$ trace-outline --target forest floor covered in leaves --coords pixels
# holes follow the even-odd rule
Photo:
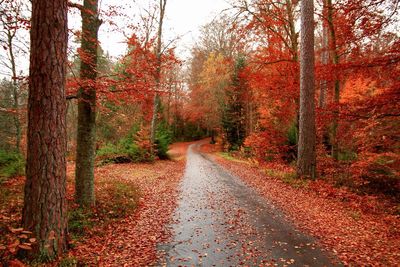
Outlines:
[[[176,205],[178,186],[185,167],[185,155],[189,143],[179,143],[171,146],[169,153],[172,160],[160,160],[150,163],[114,164],[100,166],[95,169],[96,201],[96,207],[90,214],[80,210],[73,205],[74,187],[74,164],[69,164],[67,170],[67,197],[69,201],[69,213],[70,249],[67,255],[58,262],[50,265],[73,266],[77,264],[93,266],[147,266],[157,261],[157,254],[156,245],[161,242],[165,242],[170,234],[164,225],[170,220]],[[0,217],[0,266],[7,261],[14,259],[16,252],[20,249],[19,236],[21,232],[12,232],[19,227],[23,202],[23,191],[24,177],[12,178],[1,186]],[[24,266],[19,260],[15,260],[11,263],[18,266]]]
[[[171,236],[170,230],[167,226],[171,221],[179,199],[179,188],[185,168],[186,152],[190,143],[173,144],[169,153],[171,160],[157,161],[153,163],[115,164],[100,166],[95,169],[97,206],[89,215],[74,207],[73,200],[74,185],[73,180],[74,164],[68,165],[68,184],[67,188],[70,211],[69,225],[71,250],[56,264],[61,263],[65,266],[74,266],[78,263],[93,266],[146,266],[156,264],[164,257],[157,250],[157,245],[167,243]],[[283,212],[284,216],[301,230],[315,237],[320,245],[337,256],[344,265],[361,266],[396,266],[400,260],[400,220],[396,213],[394,204],[380,197],[368,195],[360,196],[346,189],[334,187],[321,179],[313,182],[279,177],[278,172],[286,172],[284,168],[276,167],[274,172],[270,172],[274,167],[236,158],[221,152],[217,146],[206,144],[201,147],[201,152],[208,154],[213,160],[234,175],[241,178],[245,183]],[[13,259],[16,252],[21,249],[18,236],[22,234],[15,230],[19,226],[23,201],[23,192],[24,176],[7,180],[0,188],[0,260]]]
[[[344,265],[361,266],[397,266],[400,261],[400,223],[399,216],[395,211],[398,207],[393,203],[382,197],[367,195],[361,196],[343,188],[337,188],[322,180],[308,181],[278,177],[270,170],[271,166],[265,166],[252,162],[235,158],[221,152],[217,146],[206,144],[201,148],[204,153],[212,154],[215,161],[233,174],[239,177],[248,185],[256,190],[261,196],[270,201],[283,211],[286,217],[298,227],[318,239],[322,246],[336,254]],[[280,173],[286,171],[281,169]]]
[[[180,143],[172,145],[170,153],[172,160],[164,160],[149,164],[130,164],[108,165],[98,168],[96,172],[98,176],[117,181],[121,179],[125,179],[135,183],[138,188],[139,200],[135,211],[116,221],[110,221],[110,223],[96,225],[89,231],[87,236],[75,244],[75,248],[71,250],[70,255],[85,264],[101,266],[148,266],[157,260],[156,244],[166,241],[170,234],[165,226],[170,220],[176,205],[178,185],[183,174],[185,163],[185,155],[188,143]]]

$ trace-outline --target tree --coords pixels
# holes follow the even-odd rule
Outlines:
[[[326,20],[322,20],[322,26],[321,55],[321,63],[325,68],[327,64],[328,66],[329,60],[329,28],[328,24]],[[328,89],[328,84],[327,80],[324,79],[320,81],[320,87],[319,104],[319,108],[326,108]],[[330,0],[323,0],[323,15],[326,15]]]
[[[299,131],[298,156],[297,171],[299,176],[311,177],[313,180],[316,176],[316,137],[315,114],[315,98],[314,63],[314,5],[313,0],[301,0],[301,33],[300,66],[300,108]]]
[[[337,135],[339,125],[339,111],[340,89],[340,81],[338,77],[335,77],[334,88],[334,95],[335,109],[333,113],[332,134],[331,142],[332,144],[332,157],[337,161],[339,157],[339,147]],[[332,62],[335,66],[339,64],[340,57],[338,52],[337,43],[337,38],[333,18],[334,12],[332,2],[332,0],[327,0],[325,4],[325,8],[327,11],[327,21],[329,30],[330,44],[330,50],[332,54]]]
[[[161,81],[161,75],[162,55],[163,53],[162,48],[162,44],[163,24],[165,13],[166,8],[167,0],[159,0],[159,17],[158,24],[157,39],[157,43],[155,48],[155,52],[157,60],[156,70],[155,77],[156,86],[156,90],[154,94],[152,121],[151,119],[150,139],[153,148],[155,141],[155,136],[157,120],[158,110],[159,105],[160,101],[158,91],[160,91]]]
[[[247,79],[254,105],[250,109],[255,109],[254,114],[250,112],[252,119],[256,121],[253,125],[253,129],[245,141],[245,145],[251,148],[251,153],[261,160],[279,160],[283,159],[290,161],[295,159],[297,152],[298,126],[299,86],[298,37],[299,33],[295,26],[298,14],[298,0],[275,1],[271,0],[235,0],[235,6],[240,16],[245,21],[241,31],[250,32],[255,35],[252,45],[253,51],[248,55]]]
[[[246,136],[246,111],[248,111],[246,108],[248,88],[242,76],[242,72],[245,67],[246,62],[244,56],[239,56],[236,60],[234,69],[233,74],[231,78],[231,86],[228,87],[226,91],[226,101],[225,108],[222,120],[222,124],[224,128],[227,141],[228,141],[230,150],[237,150],[241,147]]]
[[[32,2],[30,74],[28,109],[28,140],[25,194],[22,221],[24,229],[32,231],[38,241],[33,248],[34,255],[49,259],[62,254],[67,245],[67,205],[65,196],[66,186],[66,162],[65,155],[67,146],[66,139],[66,106],[65,85],[68,35],[67,20],[67,0],[61,0],[49,1],[45,0],[34,0]]]
[[[2,8],[0,10],[0,24],[2,28],[0,31],[0,43],[7,51],[7,59],[1,62],[4,68],[9,69],[11,76],[12,101],[13,127],[15,130],[15,150],[19,152],[21,147],[22,131],[22,127],[19,110],[21,106],[21,90],[19,73],[18,73],[16,60],[18,55],[26,53],[24,45],[25,40],[19,40],[19,34],[21,30],[26,29],[29,23],[27,19],[23,17],[23,13],[24,5],[22,1],[8,1],[4,1]]]
[[[75,185],[76,202],[84,207],[94,205],[95,201],[94,186],[94,165],[95,155],[96,133],[96,89],[97,67],[98,35],[98,30],[101,23],[98,17],[98,0],[85,0],[81,8],[82,22],[82,34],[80,56],[81,60],[80,73],[80,80],[81,86],[78,92],[78,115],[76,160]]]

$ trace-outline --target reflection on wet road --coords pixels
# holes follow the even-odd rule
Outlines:
[[[296,230],[292,224],[285,220],[282,214],[272,204],[267,202],[256,194],[252,189],[248,187],[238,178],[230,174],[207,157],[197,151],[199,144],[189,146],[186,170],[181,187],[180,197],[174,217],[175,221],[171,226],[173,234],[172,241],[168,244],[161,245],[159,250],[164,250],[166,255],[165,261],[159,265],[176,266],[236,266],[240,265],[251,266],[331,266],[330,260],[314,243],[313,239]]]

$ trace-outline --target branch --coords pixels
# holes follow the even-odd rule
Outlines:
[[[256,60],[254,61],[250,61],[247,63],[252,64],[260,64],[258,65],[263,66],[275,64],[283,62],[293,63],[294,61],[291,59],[277,59],[279,60],[265,62],[263,61]]]
[[[76,8],[79,9],[82,13],[84,10],[84,6],[80,4],[69,2],[68,3],[68,7]]]
[[[167,45],[165,45],[163,49],[162,48],[162,52],[161,50],[160,53],[162,56],[171,44],[172,44],[180,38],[180,36],[179,36],[177,37],[176,37],[170,40]]]
[[[338,115],[346,117],[360,120],[377,119],[381,119],[389,117],[400,117],[400,113],[385,113],[373,115],[362,115],[353,113],[353,114],[348,113],[344,112],[339,112]],[[328,114],[327,113],[331,114],[334,112],[326,110],[321,111],[323,110],[319,111],[322,113]]]

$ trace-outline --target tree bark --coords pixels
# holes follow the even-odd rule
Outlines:
[[[322,47],[321,60],[321,64],[324,66],[328,65],[329,61],[329,28],[328,23],[324,18],[322,24]],[[320,85],[319,107],[321,108],[325,108],[326,106],[327,99],[328,83],[326,80],[321,80]],[[325,15],[327,15],[327,6],[328,8],[327,0],[323,0],[323,12],[324,16],[323,17],[325,18]]]
[[[299,130],[298,158],[297,167],[298,175],[315,179],[316,175],[316,143],[315,111],[314,64],[314,5],[313,0],[301,0],[301,38],[300,61],[300,107]]]
[[[66,128],[66,109],[65,86],[68,35],[67,22],[67,0],[32,0],[31,36],[30,73],[28,108],[28,138],[25,193],[22,220],[24,229],[32,231],[38,242],[33,247],[32,255],[39,256],[43,259],[50,259],[62,254],[67,244],[67,205],[65,196],[66,188],[66,161],[65,157],[67,145]]]
[[[298,62],[298,35],[296,32],[295,26],[294,9],[296,4],[291,0],[286,0],[286,6],[287,16],[288,20],[287,21],[289,29],[288,32],[290,40],[291,49],[293,62]]]
[[[80,77],[82,85],[78,92],[78,113],[77,136],[76,164],[75,179],[75,199],[78,204],[83,207],[93,206],[95,204],[94,183],[94,166],[95,154],[96,132],[96,88],[97,66],[98,31],[100,24],[98,17],[98,0],[85,0],[81,11],[82,17],[81,61],[80,72]]]
[[[161,82],[161,68],[162,46],[162,41],[163,23],[165,12],[167,0],[159,0],[160,15],[158,27],[157,39],[156,54],[157,58],[156,75],[155,73],[156,90],[160,90]],[[158,92],[156,91],[154,95],[153,104],[153,111],[151,123],[151,131],[150,136],[152,146],[151,147],[151,153],[154,154],[155,134],[157,125],[158,105],[160,101]]]

